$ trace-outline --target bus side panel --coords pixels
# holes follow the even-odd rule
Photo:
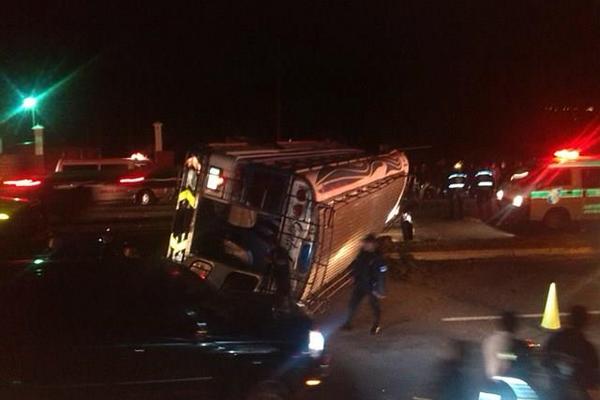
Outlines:
[[[359,252],[362,238],[369,233],[379,233],[384,230],[389,213],[396,205],[405,188],[407,177],[400,177],[382,188],[376,189],[370,194],[365,193],[347,201],[341,202],[334,205],[333,218],[326,230],[321,230],[321,236],[319,240],[320,251],[328,251],[328,262],[324,265],[313,264],[312,275],[309,280],[314,284],[307,286],[303,297],[305,301],[316,295],[321,290],[331,283],[345,271],[351,262]],[[328,221],[320,221],[320,224],[326,225]],[[321,255],[321,259],[327,258]]]

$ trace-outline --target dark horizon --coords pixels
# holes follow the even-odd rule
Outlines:
[[[0,109],[5,117],[20,101],[18,92],[39,94],[66,76],[72,77],[41,101],[39,117],[48,131],[47,142],[101,145],[109,153],[132,149],[151,138],[153,120],[164,122],[166,146],[181,151],[196,142],[242,136],[261,141],[275,139],[278,97],[281,109],[281,137],[298,139],[327,137],[369,147],[381,143],[404,146],[431,145],[441,154],[451,147],[454,154],[512,152],[524,141],[558,143],[595,118],[597,112],[563,116],[559,124],[548,107],[598,108],[600,76],[600,6],[595,0],[553,5],[534,0],[522,2],[464,2],[460,5],[432,2],[409,1],[376,6],[354,2],[345,5],[268,3],[228,6],[212,3],[182,7],[172,4],[159,9],[102,6],[74,9],[66,3],[8,14],[2,36],[2,75]],[[19,113],[3,124],[1,134],[15,142],[26,136],[30,116]],[[518,150],[526,154],[536,151],[533,144]]]

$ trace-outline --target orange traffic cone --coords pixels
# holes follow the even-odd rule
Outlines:
[[[542,327],[549,330],[557,330],[561,327],[560,323],[560,319],[558,301],[556,288],[556,284],[554,282],[550,285],[545,308],[541,324],[541,328]]]

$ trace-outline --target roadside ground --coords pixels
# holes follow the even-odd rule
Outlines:
[[[482,378],[481,341],[495,329],[495,317],[504,310],[512,310],[520,314],[538,314],[543,312],[549,283],[557,282],[560,311],[567,311],[571,304],[582,304],[595,311],[600,308],[600,263],[592,260],[571,260],[561,257],[553,260],[533,258],[447,262],[419,262],[401,279],[389,279],[388,296],[383,302],[384,318],[382,335],[373,337],[369,335],[370,311],[367,303],[363,304],[355,322],[355,330],[347,332],[337,330],[345,318],[349,290],[339,296],[320,320],[321,326],[328,336],[329,349],[333,357],[332,374],[316,398],[373,399],[434,399],[439,391],[439,377],[445,373],[443,367],[450,357],[458,340],[467,344],[468,355],[462,366],[474,391]],[[543,344],[550,333],[539,327],[541,317],[521,318],[520,336]],[[600,318],[595,315],[587,332],[593,343],[600,349]]]

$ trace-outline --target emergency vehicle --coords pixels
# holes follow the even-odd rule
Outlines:
[[[288,253],[293,299],[312,308],[319,307],[344,284],[347,267],[359,251],[361,239],[368,233],[379,233],[400,214],[400,200],[407,184],[408,162],[403,152],[396,151],[369,157],[363,151],[323,142],[281,142],[271,146],[254,146],[243,143],[210,145],[202,151],[189,154],[184,166],[167,257],[190,268],[200,277],[219,289],[258,292],[272,292],[274,284],[271,276],[269,255],[273,248],[280,246]]]
[[[529,221],[542,221],[546,227],[553,229],[562,229],[567,227],[574,221],[587,221],[600,220],[600,156],[581,156],[577,150],[561,150],[554,153],[555,157],[551,162],[540,168],[529,171],[521,171],[512,175],[511,180],[496,192],[497,199],[505,206],[500,213],[522,213]]]

